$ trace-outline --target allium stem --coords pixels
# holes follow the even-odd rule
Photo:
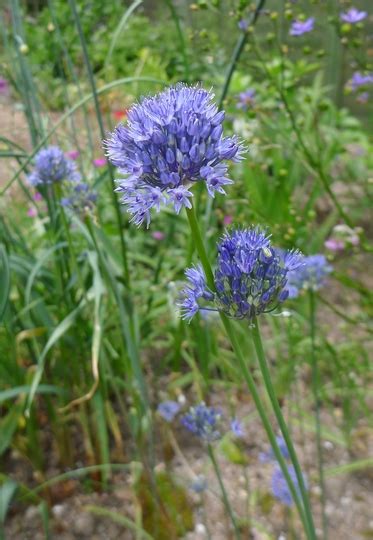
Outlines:
[[[228,92],[231,80],[233,75],[238,61],[240,57],[248,38],[248,32],[242,32],[238,39],[231,58],[227,71],[221,95],[219,101],[218,105],[220,110]],[[248,27],[254,26],[265,3],[265,0],[258,0],[256,7],[251,16],[248,22]]]
[[[327,540],[328,536],[328,523],[325,509],[326,507],[326,494],[323,461],[321,437],[320,406],[319,383],[319,373],[316,350],[315,349],[315,330],[316,314],[315,293],[311,289],[309,292],[310,314],[310,326],[311,348],[312,385],[315,407],[315,417],[316,439],[317,453],[318,467],[319,481],[321,492],[322,523],[323,533],[323,539]]]
[[[228,513],[235,531],[235,539],[240,540],[241,536],[234,514],[232,508],[230,504],[223,480],[221,476],[219,467],[215,457],[214,451],[212,445],[208,443],[208,453],[216,475],[221,491],[224,505]]]
[[[87,46],[80,20],[76,3],[76,0],[69,0],[69,2],[74,18],[82,48],[83,56],[86,67],[94,101],[95,109],[100,132],[102,139],[105,139],[105,132],[98,96],[94,75],[88,53]],[[124,237],[123,228],[123,220],[118,200],[115,191],[115,181],[112,166],[108,163],[108,169],[111,185],[112,196],[119,232],[125,281],[127,288],[130,289],[130,276],[127,255],[127,248]]]
[[[251,394],[276,458],[283,473],[296,506],[308,540],[316,540],[312,517],[309,512],[305,513],[302,502],[291,478],[289,472],[288,467],[283,456],[276,440],[276,436],[274,432],[257,389],[256,384],[248,368],[231,322],[221,311],[220,317],[229,338],[237,359],[239,367]],[[212,271],[194,212],[192,207],[187,213],[192,235],[204,270],[206,275],[207,282],[211,290],[215,290],[213,275]],[[303,476],[302,478],[302,485],[304,486]]]
[[[186,209],[188,219],[194,242],[206,276],[208,286],[211,290],[215,290],[214,279],[210,264],[208,258],[202,238],[198,223],[195,214],[194,207],[189,208]]]
[[[288,449],[291,461],[295,472],[303,502],[305,515],[311,535],[310,538],[316,539],[315,531],[310,504],[304,480],[297,456],[285,421],[274,390],[269,369],[266,360],[261,338],[259,326],[257,318],[254,318],[252,332],[253,340],[259,364],[267,392],[269,397],[277,420]]]

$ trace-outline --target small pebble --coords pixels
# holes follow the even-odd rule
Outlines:
[[[66,509],[65,505],[61,504],[57,504],[52,507],[52,512],[53,516],[57,518],[61,518],[64,513]]]
[[[195,533],[201,536],[205,536],[207,532],[205,525],[201,523],[197,523],[195,529]]]

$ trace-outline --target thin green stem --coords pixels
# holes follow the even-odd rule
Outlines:
[[[213,275],[206,251],[204,245],[199,227],[195,213],[193,205],[191,208],[187,208],[186,211],[193,239],[204,270],[206,275],[207,283],[211,290],[215,290],[214,279]]]
[[[75,21],[79,37],[81,43],[84,60],[87,70],[89,80],[92,91],[96,114],[102,140],[105,139],[105,131],[96,86],[95,80],[87,48],[87,46],[76,4],[76,0],[69,0],[69,2]],[[118,225],[123,263],[125,282],[128,289],[130,288],[130,280],[128,263],[127,258],[127,251],[123,231],[123,223],[121,211],[119,205],[115,191],[115,181],[113,171],[111,165],[108,163],[108,168],[111,184],[112,197]]]
[[[180,23],[180,19],[173,3],[173,0],[166,0],[166,4],[168,5],[173,21],[174,21],[180,44],[180,48],[183,59],[184,67],[184,78],[187,83],[189,79],[190,73],[189,61],[185,42],[184,35]]]
[[[315,347],[315,333],[316,311],[315,294],[311,289],[309,292],[310,314],[310,326],[311,348],[312,385],[312,389],[315,405],[315,419],[316,437],[317,455],[319,480],[321,492],[322,523],[323,533],[323,539],[327,540],[328,536],[328,525],[326,513],[326,494],[324,473],[322,449],[321,431],[320,412],[320,403],[319,386],[320,382],[319,373],[316,350]]]
[[[228,496],[224,484],[216,458],[211,444],[208,444],[207,449],[208,447],[208,453],[216,475],[221,491],[224,505],[228,513],[234,529],[235,533],[235,539],[240,540],[241,536],[234,514],[228,498]]]
[[[290,458],[293,465],[302,498],[307,521],[309,525],[312,538],[316,539],[310,504],[303,476],[295,450],[285,421],[274,390],[269,369],[266,360],[261,338],[259,326],[256,316],[253,321],[252,334],[258,360],[266,389],[271,402],[272,406],[274,412],[289,452]]]
[[[310,520],[305,512],[298,493],[294,485],[289,473],[288,467],[276,441],[276,437],[264,407],[263,402],[257,390],[256,384],[248,368],[237,339],[236,334],[230,320],[224,314],[220,312],[221,319],[234,351],[238,362],[239,367],[251,394],[272,448],[287,483],[296,506],[306,534],[309,540],[316,540],[312,518]],[[214,292],[215,288],[212,270],[208,258],[201,236],[193,208],[187,209],[187,213],[192,234],[207,280],[209,286]]]
[[[221,109],[224,101],[228,92],[229,88],[236,66],[241,55],[247,40],[248,36],[248,32],[244,31],[239,37],[234,48],[230,62],[227,71],[225,78],[221,95],[218,104],[219,109]],[[256,7],[247,23],[248,28],[254,26],[259,16],[261,10],[264,6],[266,0],[258,0]]]

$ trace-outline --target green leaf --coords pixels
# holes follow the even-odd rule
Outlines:
[[[8,300],[10,288],[10,274],[8,257],[5,248],[5,247],[2,243],[0,246],[0,309],[0,322],[4,315]]]
[[[8,509],[10,505],[12,499],[18,486],[15,481],[9,479],[4,482],[0,487],[0,524],[4,524]]]
[[[22,386],[14,387],[0,392],[0,404],[10,399],[12,399],[29,392],[31,385],[24,385]],[[44,394],[50,394],[63,395],[66,391],[53,385],[39,385],[35,393]]]
[[[106,58],[104,64],[104,68],[105,70],[110,63],[113,52],[119,39],[121,34],[126,26],[127,22],[132,14],[138,6],[140,6],[143,0],[135,0],[129,7],[125,12],[119,22],[114,32]]]
[[[0,440],[0,457],[10,445],[12,441],[13,436],[18,426],[18,422],[23,413],[23,403],[19,403],[12,407],[7,415],[1,420],[0,425],[0,431],[1,435]]]
[[[38,360],[38,365],[35,372],[30,389],[27,401],[27,407],[25,413],[27,417],[29,415],[31,406],[40,381],[43,375],[46,357],[50,350],[55,344],[69,329],[73,324],[77,316],[86,304],[88,298],[84,298],[76,308],[66,317],[61,322],[53,331]]]
[[[221,440],[218,447],[224,456],[232,463],[241,465],[245,465],[248,463],[248,459],[246,455],[232,439],[229,434],[224,437]]]

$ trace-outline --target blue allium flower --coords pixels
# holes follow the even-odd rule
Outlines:
[[[255,89],[250,88],[252,89],[247,89],[246,91],[242,92],[238,95],[238,99],[237,108],[239,108],[245,110],[254,102],[255,92],[256,94]]]
[[[248,29],[249,25],[249,19],[242,19],[238,21],[238,28],[243,31],[245,32]]]
[[[282,436],[276,436],[276,441],[280,451],[285,460],[290,458],[290,456],[289,451],[285,441]],[[260,461],[264,463],[276,461],[276,458],[272,447],[268,452],[259,454]]]
[[[317,255],[309,256],[304,258],[304,265],[291,271],[288,276],[289,280],[288,287],[289,293],[289,297],[293,298],[297,297],[302,289],[307,290],[317,290],[324,285],[327,277],[333,270],[332,266],[328,262],[325,256],[319,254]]]
[[[354,24],[355,24],[363,20],[367,17],[367,12],[363,11],[360,11],[353,7],[347,11],[340,14],[341,20],[347,23]]]
[[[168,400],[170,401],[166,401],[159,404],[157,410],[160,415],[165,420],[168,422],[172,422],[173,420],[180,410],[181,407],[179,403],[174,401]]]
[[[184,207],[190,208],[192,194],[189,190],[193,183],[204,181],[210,196],[214,197],[216,192],[225,193],[224,186],[233,182],[227,177],[227,161],[240,161],[243,148],[236,137],[223,137],[223,129],[224,111],[219,111],[213,100],[213,94],[199,87],[192,87],[179,84],[153,97],[144,99],[128,111],[128,122],[126,126],[119,124],[105,144],[108,158],[125,177],[118,180],[117,191],[122,193],[122,202],[126,205],[134,223],[140,225],[144,222],[149,226],[151,209],[160,210],[161,204],[171,204],[177,214]]]
[[[211,442],[220,438],[220,433],[218,429],[221,418],[221,412],[214,408],[206,406],[204,402],[202,402],[198,405],[190,408],[189,412],[182,417],[181,421],[182,425],[197,436],[206,441]]]
[[[287,281],[289,272],[298,268],[302,265],[303,258],[298,251],[285,251],[273,248],[268,237],[264,231],[259,228],[237,229],[225,234],[218,245],[218,255],[214,279],[215,291],[211,291],[206,284],[206,279],[201,266],[191,268],[186,271],[186,275],[188,283],[182,292],[180,306],[183,319],[189,320],[201,309],[214,309],[222,312],[231,317],[241,319],[251,319],[261,313],[271,311],[288,297]],[[212,307],[205,306],[206,301],[212,303]]]
[[[65,156],[64,152],[58,147],[54,146],[50,146],[38,152],[35,157],[35,168],[28,178],[29,183],[33,186],[46,185],[64,181],[76,182],[80,180],[80,176],[76,168],[76,164],[72,160]]]
[[[190,486],[190,489],[197,493],[202,493],[207,489],[208,485],[208,483],[206,477],[202,475],[199,475],[192,483]]]
[[[91,190],[90,186],[86,183],[82,182],[75,183],[69,184],[69,195],[61,199],[62,206],[67,207],[77,212],[84,212],[88,210],[92,210],[97,199],[97,193]]]
[[[245,431],[242,422],[236,418],[235,418],[231,421],[230,426],[231,430],[234,435],[238,438],[243,438],[245,435]]]
[[[352,91],[354,91],[354,92],[358,90],[362,87],[366,87],[369,85],[373,84],[373,73],[369,73],[364,75],[359,72],[355,72],[352,77],[348,84]]]
[[[276,466],[273,472],[271,482],[272,491],[275,498],[282,502],[285,506],[292,506],[293,500],[291,493],[285,478],[282,471],[279,466]],[[297,492],[300,492],[300,490],[295,471],[293,466],[288,466],[289,475],[292,480],[294,485]],[[304,481],[307,488],[307,482],[305,477],[303,474]]]
[[[293,21],[291,26],[290,33],[291,36],[300,36],[306,33],[311,32],[314,28],[314,23],[315,19],[312,17],[304,21],[301,21],[297,20]]]

